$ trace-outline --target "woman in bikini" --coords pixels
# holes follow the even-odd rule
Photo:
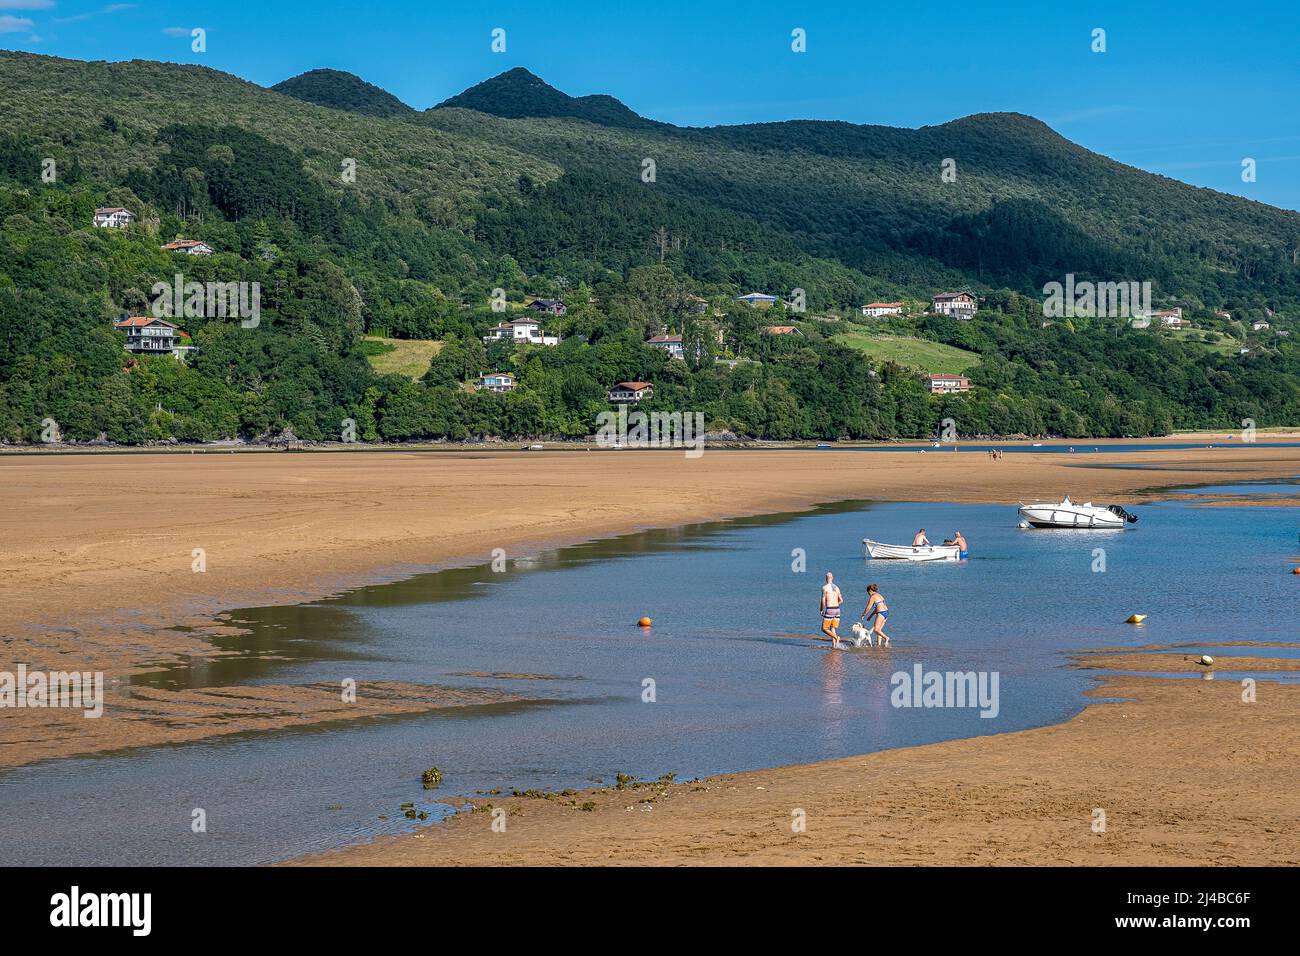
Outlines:
[[[870,583],[867,589],[869,596],[868,603],[861,618],[868,621],[875,616],[874,631],[877,637],[877,646],[889,646],[889,639],[883,629],[889,613],[888,606],[876,583]]]

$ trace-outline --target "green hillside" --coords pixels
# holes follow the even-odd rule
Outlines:
[[[364,439],[590,435],[612,385],[635,378],[656,386],[646,410],[701,410],[711,427],[764,438],[922,437],[946,416],[976,434],[1145,435],[1190,428],[1286,425],[1300,421],[1300,342],[1278,336],[1300,317],[1300,215],[1145,174],[1074,146],[1031,117],[989,113],[915,131],[812,121],[687,130],[641,118],[610,97],[569,97],[526,71],[510,71],[422,113],[396,109],[384,92],[349,74],[315,70],[270,90],[206,68],[145,62],[93,63],[0,52],[0,439],[35,440],[50,417],[67,438],[132,442],[250,437],[289,428],[302,438],[329,438],[350,418]],[[177,274],[186,282],[258,285],[261,314],[252,324],[205,312],[175,318],[193,348],[184,358],[128,354],[113,318],[147,314]],[[1180,304],[1196,330],[1178,335],[1103,318],[1042,323],[1041,284],[1070,272],[1106,281],[1152,281],[1157,306]],[[966,288],[981,300],[973,322],[925,315],[874,324],[867,335],[803,317],[852,314],[860,304]],[[557,347],[483,340],[491,328],[535,297],[564,301],[566,314],[539,317]],[[961,359],[975,387],[967,396],[929,396],[914,370]],[[519,387],[501,395],[465,389],[486,371],[513,371]],[[137,218],[127,230],[92,227],[99,206],[123,206]],[[1268,308],[1275,328],[1242,357],[1233,346]],[[175,238],[203,240],[216,253],[193,258],[159,248]],[[659,332],[683,335],[686,361],[645,343]],[[791,300],[761,311],[734,299],[755,290]],[[765,326],[798,322],[803,336],[764,335]],[[942,158],[957,157],[956,182],[940,179]]]
[[[415,113],[413,109],[388,92],[349,73],[327,69],[315,69],[285,80],[270,89],[303,101],[333,108],[375,116],[398,116]]]
[[[979,364],[980,358],[978,354],[940,343],[917,338],[872,334],[864,330],[835,335],[834,340],[861,351],[877,362],[891,361],[904,366],[927,372],[940,373],[962,373]]]

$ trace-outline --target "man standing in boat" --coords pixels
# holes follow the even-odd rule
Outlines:
[[[840,620],[841,607],[843,601],[842,594],[839,588],[833,581],[833,574],[828,571],[825,576],[825,583],[822,589],[820,610],[822,619],[821,629],[831,640],[833,647],[839,647],[841,638],[837,630]]]

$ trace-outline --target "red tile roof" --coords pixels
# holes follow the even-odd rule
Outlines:
[[[131,317],[115,321],[115,327],[120,329],[137,328],[141,328],[155,323],[165,325],[173,329],[179,328],[174,324],[166,321],[162,319],[150,316],[140,316],[138,317]]]
[[[651,387],[650,383],[642,382],[636,381],[638,382],[620,382],[614,387],[617,389],[624,389],[634,391],[642,390]]]

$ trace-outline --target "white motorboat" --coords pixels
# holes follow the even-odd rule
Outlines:
[[[1035,528],[1116,529],[1123,529],[1126,525],[1137,521],[1137,517],[1117,505],[1095,505],[1091,502],[1076,505],[1067,496],[1059,503],[1021,503],[1019,513],[1024,522]]]
[[[925,546],[895,545],[883,543],[864,538],[863,543],[867,556],[873,559],[891,559],[917,561],[956,560],[960,558],[960,548],[955,545],[933,545]]]

